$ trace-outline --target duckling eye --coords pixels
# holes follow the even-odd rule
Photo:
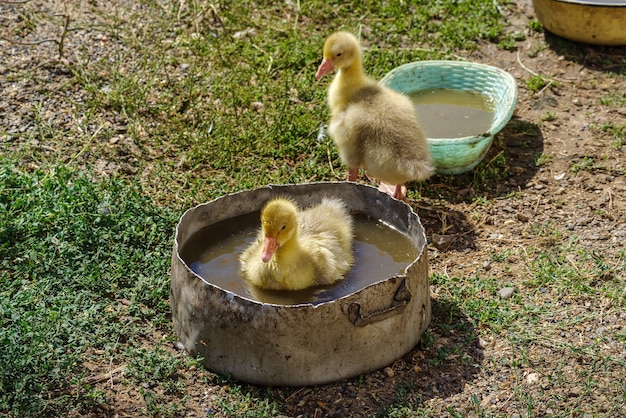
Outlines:
[[[282,230],[284,230],[286,227],[286,225],[283,225],[281,229]]]
[[[339,57],[343,54],[340,52],[341,53],[337,53],[336,56]]]

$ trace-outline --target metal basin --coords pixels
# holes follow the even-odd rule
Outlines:
[[[177,227],[172,257],[171,286],[170,300],[175,331],[189,353],[203,358],[207,369],[253,384],[298,386],[321,384],[343,379],[384,367],[404,355],[416,345],[430,322],[431,314],[425,234],[419,218],[409,206],[369,186],[347,182],[335,183],[317,183],[268,187],[228,195],[190,209],[182,217]],[[415,247],[418,257],[408,265],[404,274],[386,277],[334,299],[313,303],[283,304],[262,302],[222,288],[195,273],[181,255],[181,250],[197,231],[234,217],[260,211],[267,199],[280,195],[289,195],[304,207],[318,203],[323,195],[341,197],[352,213],[365,215],[381,220],[404,234]]]
[[[601,45],[626,45],[626,0],[581,0],[577,1],[567,0],[533,0],[533,6],[538,19],[547,30],[561,37],[580,42]]]

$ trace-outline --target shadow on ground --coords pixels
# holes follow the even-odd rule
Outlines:
[[[471,214],[473,207],[486,201],[503,197],[526,188],[538,171],[538,161],[544,152],[544,140],[538,125],[515,117],[507,125],[496,137],[490,150],[482,162],[475,168],[469,172],[453,176],[435,176],[424,187],[419,198],[410,203],[418,214],[425,229],[428,240],[440,250],[476,249],[477,227],[482,220],[473,218]],[[442,243],[437,243],[437,239],[442,239]],[[443,237],[452,237],[446,241]],[[464,210],[458,210],[459,205]]]
[[[555,53],[581,65],[589,69],[620,74],[626,74],[626,47],[593,45],[575,42],[562,38],[545,30],[544,37],[547,44]]]
[[[396,407],[406,407],[417,408],[429,399],[450,397],[461,392],[467,382],[471,382],[476,377],[483,359],[482,351],[478,344],[478,338],[472,325],[467,317],[463,316],[459,308],[449,303],[433,299],[432,318],[430,327],[423,335],[420,342],[415,348],[386,368],[331,384],[312,387],[282,388],[270,388],[248,385],[242,386],[242,391],[255,398],[268,400],[277,404],[280,413],[290,417],[301,415],[311,417],[338,417],[387,416]],[[327,399],[336,399],[331,405]]]

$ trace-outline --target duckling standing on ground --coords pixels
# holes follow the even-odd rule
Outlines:
[[[373,177],[381,180],[380,189],[401,200],[406,196],[405,181],[426,181],[433,173],[432,160],[426,140],[417,118],[414,106],[407,96],[380,85],[374,80],[365,75],[362,66],[362,55],[361,48],[355,36],[347,32],[338,32],[333,34],[326,40],[323,51],[323,60],[316,73],[316,80],[336,69],[337,73],[328,90],[328,101],[331,112],[329,132],[338,148],[341,159],[348,167],[348,181],[356,181],[361,167]]]
[[[354,261],[352,250],[353,234],[353,221],[342,200],[331,198],[324,198],[319,205],[301,211],[294,201],[288,198],[281,197],[268,201],[261,213],[261,227],[256,241],[245,250],[240,257],[242,274],[249,282],[263,289],[288,290],[297,290],[317,285],[328,285],[340,280],[347,273]]]

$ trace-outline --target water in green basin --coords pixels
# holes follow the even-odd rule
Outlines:
[[[434,89],[415,92],[408,95],[415,105],[416,112],[427,138],[457,138],[480,135],[488,131],[494,119],[494,107],[490,97],[473,92],[447,89]]]
[[[354,216],[355,224],[355,238],[353,246],[355,262],[352,268],[343,280],[331,286],[320,286],[297,291],[279,291],[261,290],[249,284],[240,277],[239,268],[239,256],[256,238],[257,231],[260,226],[259,212],[236,217],[210,226],[194,234],[179,252],[184,262],[198,275],[206,281],[238,295],[265,303],[288,305],[307,303],[317,304],[337,299],[357,291],[371,284],[399,274],[403,274],[407,266],[417,258],[418,251],[408,237],[384,223],[361,215]]]

